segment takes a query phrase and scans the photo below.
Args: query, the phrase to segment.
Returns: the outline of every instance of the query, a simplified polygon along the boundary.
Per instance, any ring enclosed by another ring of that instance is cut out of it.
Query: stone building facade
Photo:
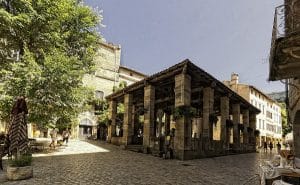
[[[108,142],[118,145],[124,145],[126,149],[138,145],[142,151],[155,155],[164,156],[170,155],[181,160],[205,157],[224,155],[232,153],[254,152],[256,143],[255,132],[256,116],[260,111],[239,95],[207,73],[189,61],[190,60],[186,60],[165,70],[148,77],[106,97],[109,102],[110,118],[110,123],[108,131]],[[120,114],[117,109],[118,104],[123,104],[125,109],[123,116],[123,120],[119,120],[116,116]],[[122,134],[116,134],[117,127],[121,121]],[[216,126],[220,131],[218,137],[214,137],[214,129]]]
[[[121,46],[103,42],[101,42],[97,53],[94,60],[95,64],[95,74],[86,74],[83,79],[83,86],[94,89],[96,98],[104,101],[104,97],[112,93],[114,86],[119,86],[119,83],[125,83],[129,85],[142,79],[146,76],[145,75],[134,70],[121,66]],[[79,123],[75,129],[73,133],[76,133],[75,137],[82,138],[88,137],[93,135],[96,136],[97,128],[97,118],[95,115],[93,108],[92,107],[91,111],[84,112],[80,115],[78,119]]]
[[[121,65],[121,47],[122,46],[104,42],[99,42],[99,48],[94,59],[95,65],[95,70],[94,74],[88,74],[84,75],[83,80],[83,86],[94,90],[95,94],[95,98],[101,100],[105,100],[104,97],[112,93],[114,86],[119,86],[120,83],[125,83],[129,85],[138,81],[146,77],[145,75],[129,68],[125,67]],[[83,112],[79,115],[78,119],[78,123],[74,124],[77,125],[71,129],[73,139],[74,138],[78,138],[83,139],[92,136],[97,137],[97,131],[98,122],[93,105],[91,106],[90,111]],[[34,124],[28,124],[28,133],[29,137],[44,137],[49,135],[49,130],[45,129],[44,131],[39,130]],[[0,125],[0,132],[1,130],[1,123]]]
[[[270,53],[270,67],[269,80],[286,80],[289,86],[289,96],[288,94],[289,99],[287,107],[288,107],[288,121],[292,124],[293,128],[293,132],[294,144],[293,149],[295,153],[296,157],[300,157],[300,80],[299,82],[300,74],[300,52],[299,48],[300,36],[300,0],[285,0],[283,5],[280,6],[275,9],[271,48]]]
[[[282,128],[281,109],[280,104],[255,87],[250,85],[239,83],[239,78],[238,74],[232,73],[230,81],[224,81],[223,83],[234,91],[240,95],[257,108],[261,111],[256,118],[256,129],[260,131],[260,136],[258,137],[257,146],[263,146],[263,142],[268,142],[266,143],[272,142],[273,144],[282,141]]]

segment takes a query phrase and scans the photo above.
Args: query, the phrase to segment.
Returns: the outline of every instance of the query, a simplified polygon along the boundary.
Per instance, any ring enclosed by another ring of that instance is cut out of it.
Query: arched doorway
[[[85,118],[81,120],[79,126],[79,138],[82,139],[86,139],[84,138],[91,137],[93,134],[93,123],[90,119],[86,118]]]
[[[98,124],[97,129],[97,139],[105,141],[107,136],[107,126],[104,124]]]

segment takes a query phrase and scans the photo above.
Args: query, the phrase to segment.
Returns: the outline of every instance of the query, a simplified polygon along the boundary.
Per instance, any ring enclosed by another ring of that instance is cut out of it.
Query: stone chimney
[[[231,74],[230,86],[235,85],[236,85],[240,82],[239,81],[238,82],[239,78],[238,74],[234,73]]]

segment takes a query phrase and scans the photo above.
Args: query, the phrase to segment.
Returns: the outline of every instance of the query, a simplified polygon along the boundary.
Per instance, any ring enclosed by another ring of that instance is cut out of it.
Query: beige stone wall
[[[291,79],[289,82],[290,84],[294,84],[289,86],[289,103],[290,113],[289,111],[291,122],[295,122],[296,113],[300,110],[300,81],[299,79],[295,80]]]
[[[119,81],[119,75],[118,70],[120,66],[121,47],[110,44],[104,43],[99,44],[99,49],[94,59],[95,67],[95,73],[93,74],[88,74],[84,76],[83,81],[83,85],[92,88],[96,91],[96,90],[105,92],[104,93],[104,97],[112,93],[113,87],[113,86],[118,85]]]
[[[86,74],[83,79],[83,85],[87,87],[91,88],[95,91],[101,91],[104,93],[104,97],[112,93],[114,86],[119,86],[119,82],[125,81],[129,85],[140,80],[144,77],[138,73],[132,70],[124,68],[120,68],[121,58],[121,46],[106,43],[102,43],[99,45],[99,49],[94,59],[95,65],[95,74]],[[92,121],[94,127],[97,125],[97,118],[94,114],[92,108],[91,111],[80,114],[78,120],[78,124],[80,124],[80,121],[84,119],[88,119]]]
[[[296,156],[296,157],[300,157],[300,80],[298,79],[296,80],[291,80],[290,79],[289,84],[292,84],[289,87],[289,115],[290,121],[293,125],[294,148]]]
[[[95,91],[100,91],[104,92],[104,97],[111,94],[114,86],[118,86],[121,81],[126,81],[128,86],[129,85],[143,78],[141,74],[128,70],[124,69],[119,72],[120,64],[121,50],[121,46],[102,42],[99,44],[99,48],[94,59],[95,65],[95,72],[92,74],[88,74],[84,75],[83,80],[83,86],[91,88]],[[94,114],[93,109],[90,111],[81,113],[78,118],[78,123],[73,124],[77,126],[72,127],[72,137],[78,138],[79,132],[79,125],[81,120],[86,119],[90,119],[94,126],[98,125],[97,124],[97,118]],[[28,133],[30,137],[40,137],[40,132],[34,124],[30,124],[28,129]],[[0,133],[4,128],[4,124],[0,122]],[[95,132],[95,126],[92,131]],[[125,78],[127,74],[128,78]],[[129,74],[132,73],[132,76]]]
[[[249,85],[241,84],[233,84],[229,82],[231,81],[223,81],[224,84],[231,89],[241,96],[245,99],[250,102],[250,89]]]
[[[238,77],[237,80],[232,79],[229,81],[224,81],[223,83],[241,96],[249,102],[260,110],[261,110],[261,113],[256,116],[256,129],[260,130],[260,135],[264,137],[267,137],[271,139],[282,139],[282,135],[281,112],[281,108],[279,104],[271,99],[259,90],[253,86],[245,84],[242,84],[238,83]],[[270,119],[267,115],[267,111],[271,113],[272,115]]]
[[[140,80],[146,77],[144,76],[146,75],[140,74],[141,73],[135,71],[121,66],[118,71],[119,75],[119,81],[125,81],[129,83],[135,82]]]

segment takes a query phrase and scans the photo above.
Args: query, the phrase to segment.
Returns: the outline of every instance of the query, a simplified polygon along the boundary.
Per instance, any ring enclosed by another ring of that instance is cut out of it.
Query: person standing
[[[281,144],[278,142],[276,146],[277,146],[277,150],[278,154],[280,153],[281,149]]]
[[[265,140],[264,145],[264,151],[266,154],[267,150],[267,142]]]
[[[66,146],[68,144],[69,138],[71,134],[69,129],[66,129],[63,133],[63,142],[66,141]]]
[[[272,153],[273,145],[274,144],[270,141],[269,147],[270,149],[270,153]]]
[[[51,142],[49,146],[51,149],[53,147],[55,150],[57,139],[57,129],[55,128],[53,128],[50,133],[51,141]]]

